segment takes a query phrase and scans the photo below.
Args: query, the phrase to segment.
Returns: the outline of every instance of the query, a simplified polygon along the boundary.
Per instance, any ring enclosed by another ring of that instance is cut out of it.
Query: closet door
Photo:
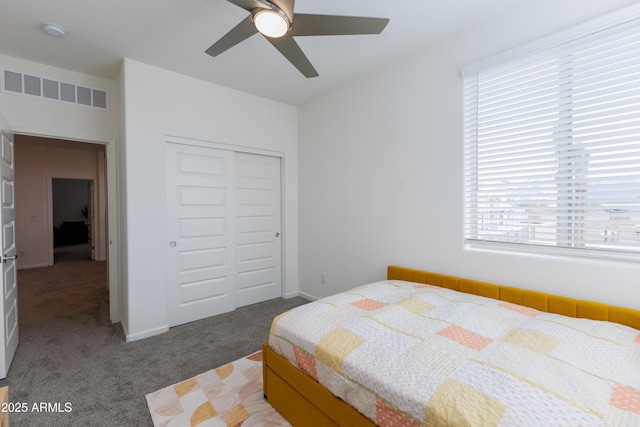
[[[236,306],[239,307],[282,296],[281,271],[281,162],[280,158],[268,156],[242,153],[236,153],[235,168],[236,201],[235,205],[237,258],[236,269]]]
[[[243,153],[201,146],[172,143],[166,143],[167,196],[167,257],[169,326],[174,326],[223,313],[239,307],[282,296],[281,219],[281,159],[276,157]]]
[[[234,153],[230,151],[180,144],[166,143],[167,196],[167,238],[168,307],[169,325],[173,326],[231,311],[235,308],[234,272],[235,264],[234,195]]]

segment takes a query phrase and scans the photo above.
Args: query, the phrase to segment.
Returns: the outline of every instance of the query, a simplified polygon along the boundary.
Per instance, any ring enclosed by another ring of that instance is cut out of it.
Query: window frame
[[[557,246],[482,239],[479,232],[479,220],[471,221],[472,212],[477,213],[479,209],[470,207],[475,199],[470,196],[478,196],[477,187],[472,194],[467,174],[478,174],[478,125],[475,126],[475,134],[470,130],[467,121],[470,117],[468,111],[474,107],[468,98],[467,80],[472,79],[478,80],[478,76],[486,71],[523,60],[531,60],[543,55],[547,52],[589,37],[596,37],[600,33],[619,26],[635,23],[640,27],[640,4],[635,4],[590,21],[522,46],[464,67],[459,71],[465,83],[464,108],[464,189],[463,193],[464,201],[463,230],[464,248],[472,250],[485,250],[509,253],[524,253],[547,256],[591,257],[591,258],[640,262],[640,251],[590,248],[578,248],[558,245],[558,239],[555,240]],[[476,162],[469,165],[468,157],[476,155]],[[468,146],[470,140],[475,142],[475,153]],[[567,139],[568,148],[571,149],[572,140]],[[554,141],[553,145],[556,149],[561,145]],[[470,120],[478,119],[477,115]],[[567,222],[572,220],[568,217]]]

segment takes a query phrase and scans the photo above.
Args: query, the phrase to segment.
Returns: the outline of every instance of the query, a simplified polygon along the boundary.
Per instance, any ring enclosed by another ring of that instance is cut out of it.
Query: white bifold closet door
[[[184,144],[166,143],[167,175],[167,256],[169,325],[174,326],[230,311],[236,308],[281,296],[281,172],[280,158]]]

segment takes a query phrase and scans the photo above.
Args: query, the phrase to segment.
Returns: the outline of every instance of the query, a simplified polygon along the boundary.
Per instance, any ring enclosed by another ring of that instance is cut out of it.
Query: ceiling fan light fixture
[[[307,78],[318,77],[318,73],[295,40],[297,36],[333,36],[375,34],[380,34],[389,22],[389,18],[379,18],[356,16],[324,15],[314,14],[296,14],[294,10],[294,0],[226,0],[251,14],[241,21],[213,44],[205,51],[208,55],[215,57],[256,34],[259,33],[295,67]],[[282,10],[278,5],[282,6],[286,11]]]
[[[273,5],[272,4],[270,9],[257,9],[252,12],[252,16],[254,24],[259,32],[267,37],[276,38],[284,36],[289,30],[291,26],[287,15],[281,10]]]

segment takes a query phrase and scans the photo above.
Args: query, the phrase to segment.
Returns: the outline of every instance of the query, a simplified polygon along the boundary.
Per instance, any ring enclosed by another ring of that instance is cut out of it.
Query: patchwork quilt
[[[382,281],[360,287],[298,307],[275,318],[271,328],[269,343],[274,350],[378,425],[390,426],[640,426],[640,331],[614,323],[573,318],[542,312],[526,307],[434,286],[400,281]]]

